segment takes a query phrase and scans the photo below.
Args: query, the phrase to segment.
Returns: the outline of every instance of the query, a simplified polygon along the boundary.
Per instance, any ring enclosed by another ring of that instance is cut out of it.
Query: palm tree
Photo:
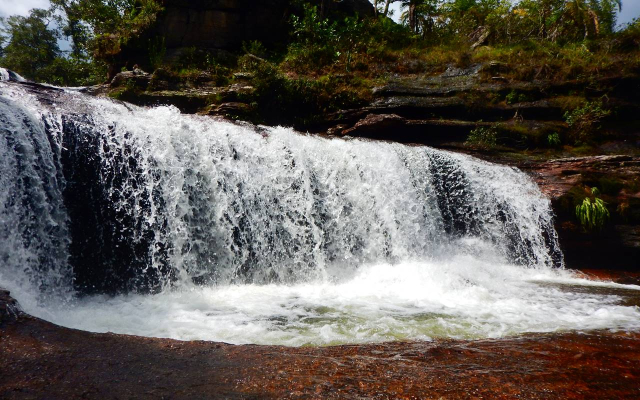
[[[615,24],[616,10],[620,12],[622,5],[622,0],[568,0],[565,4],[563,17],[566,23],[571,24],[585,40],[592,36],[596,36],[604,31],[608,33],[613,30]]]

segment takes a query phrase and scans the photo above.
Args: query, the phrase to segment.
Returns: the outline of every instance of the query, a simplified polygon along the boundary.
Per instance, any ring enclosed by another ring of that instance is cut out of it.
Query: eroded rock
[[[26,317],[8,326],[0,326],[0,394],[2,398],[219,398],[331,398],[342,399],[389,398],[637,398],[639,393],[637,382],[640,374],[640,336],[636,333],[601,331],[582,333],[531,334],[519,337],[468,341],[454,340],[385,343],[324,347],[295,347],[239,345],[200,341],[183,341],[112,334],[93,333],[64,328],[32,317]]]

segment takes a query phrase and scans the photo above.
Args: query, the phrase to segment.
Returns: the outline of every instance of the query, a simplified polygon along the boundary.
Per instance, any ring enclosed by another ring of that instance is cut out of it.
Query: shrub
[[[253,122],[272,124],[304,124],[314,122],[324,114],[342,109],[365,105],[369,95],[368,83],[350,76],[327,75],[317,79],[301,78],[292,79],[281,72],[277,66],[265,60],[260,60],[249,57],[244,65],[246,71],[252,73],[252,84],[254,92],[246,94],[241,94],[239,100],[249,103],[256,103],[256,115]]]
[[[320,68],[336,61],[340,53],[336,46],[339,40],[339,36],[337,23],[321,17],[316,7],[305,4],[302,18],[293,14],[291,22],[292,24],[294,41],[289,47],[287,60],[294,69],[313,68]]]
[[[506,103],[508,104],[512,104],[530,101],[531,100],[529,96],[527,94],[523,93],[519,93],[515,90],[512,90],[505,98]]]
[[[466,143],[468,144],[484,146],[488,147],[492,147],[497,145],[497,139],[498,133],[496,129],[492,127],[478,127],[471,131],[467,139]]]
[[[267,58],[268,51],[262,43],[262,42],[255,40],[247,42],[243,42],[242,49],[246,54],[250,54],[257,57],[263,58]]]
[[[547,136],[547,144],[551,147],[557,147],[561,145],[561,140],[560,135],[556,132],[552,133]]]
[[[584,105],[564,114],[564,117],[572,132],[576,141],[576,142],[594,140],[594,134],[596,130],[600,128],[601,121],[607,116],[611,114],[611,111],[604,108],[603,107],[602,101],[586,102]]]

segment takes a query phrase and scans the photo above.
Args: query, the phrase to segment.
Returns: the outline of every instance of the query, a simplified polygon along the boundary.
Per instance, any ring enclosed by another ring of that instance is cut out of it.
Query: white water
[[[29,311],[62,325],[97,332],[114,332],[156,337],[166,337],[184,340],[209,340],[233,343],[278,344],[294,346],[377,342],[393,340],[430,340],[434,338],[495,338],[529,332],[549,332],[598,329],[640,330],[640,314],[637,308],[620,305],[621,297],[617,296],[574,292],[544,283],[557,282],[585,285],[591,284],[564,272],[526,270],[507,264],[481,262],[471,255],[455,257],[447,262],[407,262],[396,265],[382,264],[360,267],[355,277],[337,282],[321,282],[287,285],[225,285],[174,290],[155,295],[98,296],[85,299],[70,306],[27,307]]]
[[[27,238],[33,229],[23,223],[25,216],[38,222],[46,209],[60,210],[60,191],[52,191],[45,178],[40,190],[9,186],[0,211],[4,241],[0,246],[0,285],[11,289],[27,312],[66,326],[100,332],[108,331],[182,339],[204,339],[230,342],[295,345],[349,343],[441,337],[499,337],[520,333],[580,329],[640,329],[638,308],[620,305],[621,297],[564,290],[541,282],[590,284],[553,265],[561,263],[549,203],[527,176],[517,170],[434,149],[375,142],[331,140],[302,135],[285,128],[256,128],[185,115],[170,107],[142,109],[72,93],[57,93],[58,103],[46,107],[16,84],[0,84],[0,95],[11,100],[2,110],[12,122],[4,134],[16,142],[41,141],[46,130],[52,148],[40,155],[31,155],[30,164],[62,169],[59,161],[64,154],[92,150],[99,161],[98,181],[113,219],[107,228],[122,236],[113,246],[136,246],[136,259],[103,261],[88,276],[75,268],[90,254],[63,254],[69,243],[86,239],[81,235],[66,234],[65,217],[58,217],[57,241],[46,226]],[[69,299],[70,280],[90,292],[97,276],[120,289],[139,285],[162,290],[157,294],[96,295]],[[20,159],[9,146],[1,148],[7,182],[20,181],[27,170],[8,165]],[[7,199],[34,195],[28,191],[39,193],[39,205],[24,209]],[[53,246],[62,250],[48,258],[46,270],[36,257],[21,257],[20,246],[45,258]],[[63,177],[58,170],[56,186],[73,187],[81,177]],[[111,255],[110,249],[93,246],[90,251]],[[99,146],[73,148],[96,139]],[[71,172],[87,167],[73,164]],[[73,201],[73,192],[64,201]]]
[[[20,82],[24,82],[26,81],[23,77],[16,73],[5,68],[0,67],[0,81],[9,81],[11,80]]]

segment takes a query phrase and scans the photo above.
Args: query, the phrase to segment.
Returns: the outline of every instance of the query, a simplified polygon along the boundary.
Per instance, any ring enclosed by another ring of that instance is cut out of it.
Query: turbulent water
[[[425,147],[355,140],[335,140],[300,134],[286,128],[254,127],[181,114],[173,107],[142,108],[52,88],[31,90],[17,83],[0,83],[0,285],[11,289],[28,312],[63,325],[95,331],[108,331],[184,339],[209,339],[236,343],[325,344],[442,337],[497,337],[524,332],[544,332],[569,329],[640,329],[640,311],[620,304],[620,297],[563,290],[547,282],[588,284],[564,270],[548,201],[526,175],[515,169]]]

